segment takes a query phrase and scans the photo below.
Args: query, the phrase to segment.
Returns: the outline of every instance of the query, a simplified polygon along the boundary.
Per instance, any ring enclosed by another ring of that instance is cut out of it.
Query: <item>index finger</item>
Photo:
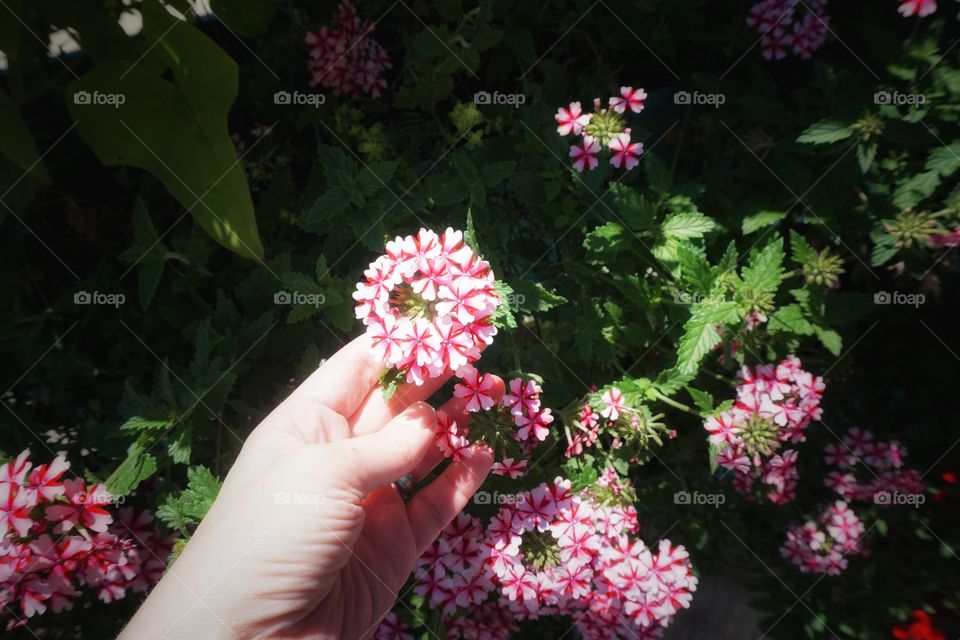
[[[378,384],[385,365],[373,355],[371,342],[367,334],[362,334],[337,352],[313,373],[289,396],[288,400],[308,400],[320,403],[345,417],[349,417],[359,408],[374,386]]]

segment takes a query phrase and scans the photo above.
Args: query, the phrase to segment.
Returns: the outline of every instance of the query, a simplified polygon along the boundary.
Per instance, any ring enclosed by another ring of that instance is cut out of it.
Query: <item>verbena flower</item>
[[[755,368],[743,367],[739,375],[741,381],[737,388],[737,398],[732,408],[707,418],[704,424],[716,463],[734,473],[734,486],[740,493],[751,494],[760,488],[755,485],[759,481],[767,498],[778,505],[793,500],[799,476],[796,469],[797,451],[783,447],[805,441],[805,430],[811,421],[819,419],[822,413],[820,403],[825,386],[822,378],[803,370],[800,360],[792,355],[776,365],[762,365]]]
[[[933,13],[937,10],[937,0],[900,0],[900,4],[898,11],[902,16],[907,17],[915,15],[920,17],[924,17]]]
[[[6,611],[19,614],[7,623],[8,630],[25,625],[30,618],[51,609],[56,613],[71,609],[87,588],[107,603],[124,597],[128,591],[144,592],[161,577],[172,548],[172,539],[155,527],[151,514],[124,507],[114,516],[106,507],[113,500],[102,485],[88,486],[82,478],[61,480],[70,465],[63,456],[32,469],[28,451],[24,451],[14,460],[0,467],[0,528],[4,534],[0,546],[0,603]]]
[[[875,442],[872,432],[858,428],[851,428],[843,437],[841,443],[827,445],[824,450],[825,462],[836,469],[829,472],[824,482],[827,487],[837,492],[846,501],[869,501],[879,504],[892,504],[883,494],[917,495],[924,491],[926,486],[917,470],[902,468],[908,451],[898,441],[884,442]]]
[[[625,86],[620,88],[620,94],[609,98],[608,105],[605,109],[599,99],[594,99],[594,113],[583,113],[580,102],[573,102],[567,107],[560,107],[555,115],[558,135],[565,136],[572,134],[582,138],[569,147],[569,156],[576,171],[592,170],[599,166],[598,154],[605,148],[612,152],[610,163],[615,167],[630,170],[638,164],[645,148],[638,142],[631,142],[631,129],[626,126],[625,112],[639,113],[645,108],[646,92],[642,89]]]
[[[809,59],[812,55],[824,42],[829,29],[829,17],[826,13],[827,0],[811,0],[805,3],[798,0],[762,0],[752,5],[745,22],[761,36],[760,44],[763,57],[769,60],[783,60],[790,52],[803,59]]]
[[[477,360],[496,333],[490,317],[501,302],[495,291],[495,280],[488,263],[478,258],[463,242],[463,233],[449,228],[441,235],[422,228],[416,236],[399,237],[387,243],[386,252],[370,265],[354,293],[357,317],[363,320],[372,343],[373,353],[386,364],[405,375],[407,381],[422,385],[425,379],[460,371]]]
[[[862,538],[864,534],[864,525],[844,501],[836,501],[815,521],[811,520],[801,525],[795,525],[787,533],[785,542],[780,549],[781,555],[805,573],[824,573],[828,575],[838,575],[848,567],[848,556],[864,553]]]
[[[306,41],[310,48],[309,68],[311,75],[310,85],[314,87],[321,85],[330,89],[337,95],[357,96],[364,93],[376,98],[387,85],[382,73],[393,66],[384,48],[370,36],[375,23],[360,19],[351,0],[342,0],[333,16],[334,28],[324,26],[320,30],[306,33]]]

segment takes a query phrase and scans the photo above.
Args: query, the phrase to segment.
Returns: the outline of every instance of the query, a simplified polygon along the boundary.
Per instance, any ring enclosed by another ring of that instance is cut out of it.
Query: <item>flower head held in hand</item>
[[[463,233],[449,228],[441,235],[423,228],[415,236],[399,237],[387,243],[386,252],[371,264],[353,296],[357,303],[356,314],[365,324],[376,354],[387,366],[405,374],[407,381],[421,385],[426,379],[457,371],[479,359],[481,352],[492,343],[496,330],[490,318],[501,301],[495,290],[495,279],[488,263],[477,256],[463,241]]]

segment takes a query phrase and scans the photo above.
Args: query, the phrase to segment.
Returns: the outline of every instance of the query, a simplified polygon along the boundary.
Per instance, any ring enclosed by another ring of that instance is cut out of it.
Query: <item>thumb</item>
[[[340,442],[350,449],[347,455],[348,464],[354,471],[355,487],[365,495],[380,487],[387,485],[412,470],[434,444],[436,427],[436,411],[426,402],[419,401],[412,404],[392,419],[379,431]]]

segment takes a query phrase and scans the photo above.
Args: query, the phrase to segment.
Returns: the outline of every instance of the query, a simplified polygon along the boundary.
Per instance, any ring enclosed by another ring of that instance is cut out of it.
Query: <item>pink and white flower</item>
[[[600,144],[590,136],[584,136],[579,144],[570,146],[569,155],[573,160],[573,166],[576,171],[582,173],[584,169],[591,170],[598,166],[597,154],[600,150]]]

